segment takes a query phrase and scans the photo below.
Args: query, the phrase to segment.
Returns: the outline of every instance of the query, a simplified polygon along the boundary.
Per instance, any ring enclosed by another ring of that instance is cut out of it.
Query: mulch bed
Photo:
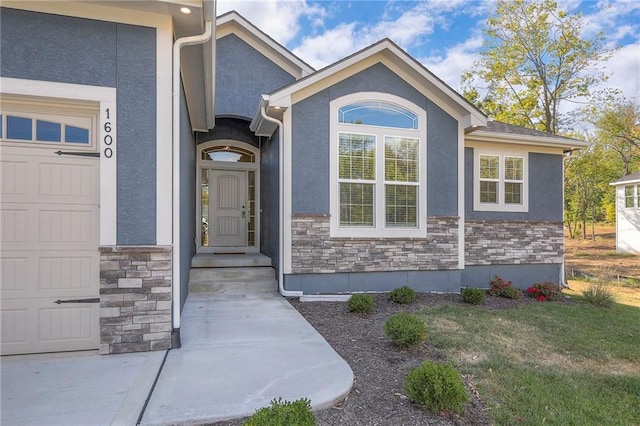
[[[373,313],[369,315],[359,315],[348,312],[347,304],[343,302],[302,302],[291,298],[291,303],[347,362],[354,372],[354,386],[347,398],[329,409],[315,412],[318,425],[480,425],[490,424],[486,406],[475,390],[471,377],[463,377],[472,400],[461,415],[450,413],[436,414],[422,409],[408,400],[403,389],[406,376],[410,370],[426,360],[447,362],[448,358],[441,352],[429,345],[428,341],[417,348],[409,349],[398,348],[384,335],[383,326],[388,317],[401,311],[412,312],[427,307],[449,304],[471,306],[463,303],[459,294],[442,294],[420,293],[416,302],[409,305],[400,305],[388,300],[388,294],[374,294],[376,305]],[[485,298],[484,309],[501,309],[512,308],[525,303],[536,303],[533,298],[524,297],[521,301],[489,296]],[[234,426],[243,424],[244,418],[218,425]]]

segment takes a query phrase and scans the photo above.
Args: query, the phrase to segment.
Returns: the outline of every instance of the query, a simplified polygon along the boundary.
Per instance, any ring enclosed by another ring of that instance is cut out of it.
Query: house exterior
[[[609,185],[615,186],[616,196],[616,251],[619,253],[640,254],[640,172],[636,172],[627,175]]]
[[[2,174],[2,354],[98,349],[104,354],[167,349],[178,346],[181,308],[188,295],[189,271],[195,258],[261,254],[269,259],[283,296],[387,290],[407,284],[419,291],[458,292],[464,286],[486,287],[496,273],[523,287],[539,281],[562,281],[563,264],[563,153],[584,146],[581,142],[492,121],[387,38],[318,72],[233,11],[215,19],[215,5],[209,1],[177,0],[150,2],[3,2],[0,18],[0,95]]]

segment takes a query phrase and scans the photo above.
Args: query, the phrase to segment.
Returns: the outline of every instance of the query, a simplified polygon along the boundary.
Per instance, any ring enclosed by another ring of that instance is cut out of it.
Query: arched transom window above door
[[[255,153],[247,149],[241,147],[229,145],[219,145],[203,149],[201,155],[201,160],[208,160],[234,163],[256,163]]]

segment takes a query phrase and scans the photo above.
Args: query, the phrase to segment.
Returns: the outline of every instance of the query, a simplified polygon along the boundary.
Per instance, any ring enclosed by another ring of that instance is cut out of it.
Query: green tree
[[[493,118],[506,122],[557,134],[561,126],[560,107],[563,102],[574,101],[590,95],[589,88],[595,84],[606,80],[606,75],[591,68],[594,64],[610,57],[612,51],[604,45],[604,36],[601,32],[589,40],[581,38],[585,19],[579,14],[569,15],[558,7],[557,3],[551,0],[497,0],[495,12],[488,18],[485,30],[486,37],[480,59],[474,63],[474,67],[463,75],[464,96]]]

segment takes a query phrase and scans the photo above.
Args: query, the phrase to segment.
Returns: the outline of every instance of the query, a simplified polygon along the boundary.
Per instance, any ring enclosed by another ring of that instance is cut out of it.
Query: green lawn
[[[603,309],[584,304],[569,305],[551,302],[541,302],[507,310],[490,310],[475,306],[463,307],[447,305],[421,311],[428,328],[428,341],[452,357],[462,374],[471,375],[479,393],[490,408],[490,416],[496,424],[619,425],[640,425],[640,309],[618,304],[612,309]]]

